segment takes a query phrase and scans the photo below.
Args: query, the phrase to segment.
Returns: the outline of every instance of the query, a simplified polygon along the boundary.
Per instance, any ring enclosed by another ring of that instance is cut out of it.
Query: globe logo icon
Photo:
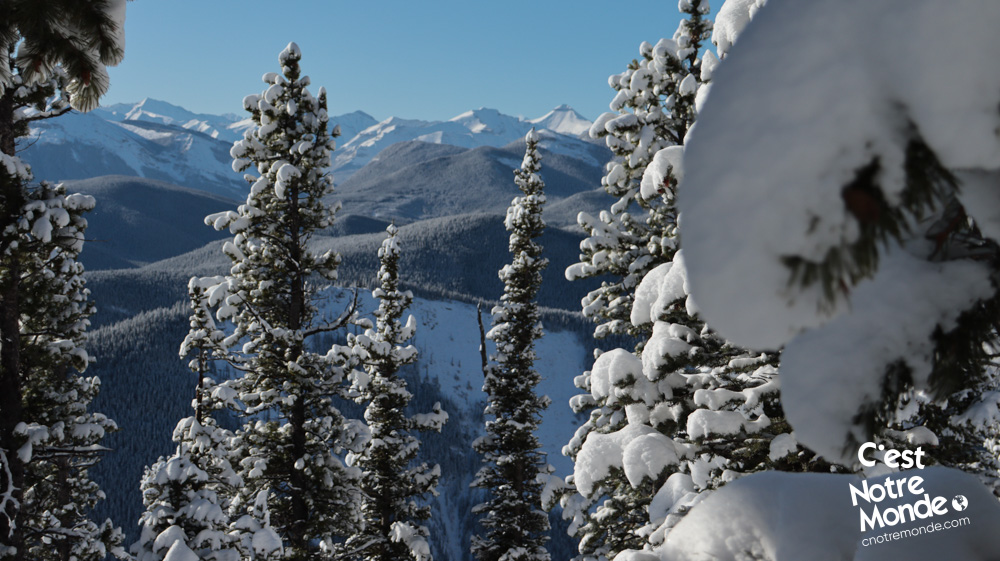
[[[957,511],[964,511],[968,506],[968,501],[966,497],[962,495],[958,495],[953,498],[952,504],[953,508]]]

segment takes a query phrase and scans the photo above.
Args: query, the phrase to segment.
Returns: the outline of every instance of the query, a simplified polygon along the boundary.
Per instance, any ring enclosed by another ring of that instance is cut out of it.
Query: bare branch
[[[334,331],[346,326],[354,315],[357,310],[358,304],[358,294],[356,288],[352,290],[352,303],[333,323],[327,324],[321,327],[317,327],[303,332],[303,338],[308,337],[320,333]]]
[[[8,511],[8,506],[13,507],[14,512],[19,507],[19,503],[14,494],[17,490],[13,483],[13,476],[10,470],[8,459],[5,450],[0,447],[0,468],[2,468],[7,487],[0,495],[0,515],[7,516],[9,529],[8,538],[12,536],[15,529],[15,522],[13,517]]]
[[[481,357],[482,369],[485,377],[487,375],[488,361],[486,347],[486,341],[484,325],[482,319],[482,302],[480,301],[477,305],[477,319],[480,337],[480,344],[479,349]]]

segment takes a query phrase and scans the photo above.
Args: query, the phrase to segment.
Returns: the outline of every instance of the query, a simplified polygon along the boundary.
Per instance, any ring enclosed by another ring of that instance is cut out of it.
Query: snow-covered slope
[[[529,121],[538,129],[544,129],[568,136],[572,136],[580,138],[589,138],[589,130],[592,123],[569,106],[564,104],[556,108],[540,118]]]
[[[169,436],[176,420],[190,413],[190,395],[195,382],[175,352],[187,329],[187,309],[183,303],[141,310],[150,300],[143,293],[173,291],[178,299],[182,298],[184,277],[149,268],[147,274],[137,276],[138,270],[101,273],[93,284],[95,298],[101,305],[132,309],[129,318],[93,329],[90,348],[99,360],[88,372],[101,377],[102,391],[94,407],[114,418],[123,429],[108,438],[107,444],[115,451],[106,455],[94,473],[109,496],[100,506],[101,516],[109,515],[130,531],[142,506],[137,484],[143,468],[173,449]],[[471,559],[468,550],[469,536],[475,527],[471,508],[480,499],[468,486],[481,462],[470,445],[482,433],[484,400],[475,305],[450,301],[416,298],[410,309],[418,324],[414,344],[421,353],[417,363],[403,373],[414,396],[413,406],[420,412],[439,400],[451,416],[442,433],[424,435],[420,459],[442,465],[440,496],[432,500],[432,545],[436,558],[463,561]],[[579,336],[573,332],[548,330],[537,346],[537,368],[544,378],[538,390],[554,400],[544,415],[538,435],[549,460],[563,477],[569,473],[572,465],[559,453],[579,422],[566,404],[575,391],[571,380],[588,366],[588,350]],[[349,289],[333,288],[323,293],[321,314],[338,315],[354,296]],[[377,305],[367,289],[358,291],[360,306],[368,316]],[[361,413],[348,403],[337,404],[353,417]],[[135,299],[119,298],[119,294],[135,292]],[[572,553],[564,548],[556,554],[567,556]],[[328,347],[332,337],[319,342]]]
[[[468,149],[413,140],[394,144],[384,149],[362,169],[338,184],[333,199],[342,201],[346,209],[371,216],[404,223],[427,218],[477,212],[503,212],[512,199],[520,194],[512,179],[512,170],[520,166],[525,147],[521,138],[503,147],[482,146]],[[583,152],[577,157],[549,152],[544,146],[548,132],[543,138],[542,175],[548,202],[552,205],[583,192],[599,188],[603,169],[597,162],[609,159],[611,154],[603,147],[578,141]],[[581,205],[571,213],[559,215],[546,214],[546,224],[557,227],[575,227],[577,212],[597,212],[611,203],[607,198],[602,205]]]
[[[242,138],[245,131],[252,127],[252,121],[244,116],[230,113],[218,115],[194,113],[182,107],[163,101],[150,98],[146,98],[136,104],[124,103],[98,108],[94,113],[109,121],[142,121],[174,126],[201,133],[230,144]],[[332,117],[331,122],[341,127],[341,139],[349,140],[363,130],[377,123],[373,117],[361,111],[355,111],[341,116]]]
[[[87,114],[71,113],[58,118],[35,122],[25,143],[24,158],[32,167],[37,179],[51,180],[82,179],[115,174],[157,179],[231,198],[244,198],[245,185],[240,176],[232,171],[229,144],[196,131],[150,121],[138,120],[109,121],[94,113]]]
[[[246,186],[240,174],[233,172],[229,151],[234,137],[241,136],[249,122],[231,120],[232,116],[215,117],[195,114],[167,103],[147,99],[125,111],[121,104],[87,114],[71,113],[58,118],[33,123],[29,139],[25,143],[25,159],[32,167],[37,179],[54,181],[91,178],[109,175],[122,175],[155,179],[239,200],[245,198]],[[373,123],[374,119],[360,111],[334,118],[344,134],[351,134]],[[220,125],[230,118],[229,127]]]
[[[241,138],[243,133],[250,125],[250,121],[234,114],[215,115],[194,113],[188,110],[165,101],[146,98],[135,104],[124,103],[96,109],[95,113],[110,121],[143,121],[175,126],[188,130],[196,131],[226,142],[232,142]]]

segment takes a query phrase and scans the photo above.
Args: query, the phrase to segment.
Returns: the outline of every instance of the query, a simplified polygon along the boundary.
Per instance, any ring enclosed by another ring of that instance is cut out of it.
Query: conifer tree
[[[310,351],[309,342],[318,335],[341,328],[355,317],[353,306],[331,324],[318,317],[315,299],[317,283],[335,279],[340,256],[331,251],[318,256],[307,247],[314,233],[332,225],[336,209],[323,202],[334,186],[328,168],[337,130],[329,133],[325,89],[314,96],[308,90],[309,80],[300,70],[301,51],[293,42],[280,53],[281,74],[265,73],[266,90],[243,100],[255,124],[233,148],[234,170],[254,170],[245,176],[251,186],[247,201],[237,209],[205,218],[217,229],[227,228],[235,237],[222,248],[232,261],[231,273],[219,284],[208,288],[209,305],[217,307],[216,318],[233,323],[234,331],[218,344],[218,355],[243,375],[224,384],[235,392],[236,412],[245,419],[231,442],[233,453],[243,485],[232,502],[240,525],[255,533],[251,542],[256,551],[282,552],[285,559],[305,560],[332,553],[345,538],[356,532],[361,524],[357,469],[345,466],[338,455],[362,445],[367,432],[359,422],[345,419],[332,400],[345,394],[345,378],[351,367],[349,350],[337,346],[324,355]],[[257,532],[270,525],[281,539],[281,543],[267,543]]]
[[[99,525],[89,520],[89,509],[103,496],[86,472],[97,460],[100,438],[115,425],[109,419],[86,410],[99,388],[99,380],[78,376],[90,361],[81,345],[91,309],[77,259],[86,222],[80,214],[94,206],[93,198],[68,195],[59,187],[32,187],[30,169],[16,155],[18,140],[27,135],[30,122],[62,115],[72,107],[91,110],[108,86],[105,66],[117,64],[123,56],[124,0],[21,0],[6,3],[0,29],[0,342],[0,440],[0,559],[97,559],[116,549],[121,534],[107,522]]]
[[[25,538],[22,546],[27,558],[40,560],[101,559],[112,551],[120,553],[121,532],[106,520],[100,525],[90,519],[90,511],[103,494],[87,473],[105,450],[99,443],[106,433],[118,429],[113,421],[87,409],[100,388],[100,379],[80,376],[91,360],[84,348],[89,317],[94,311],[83,277],[83,267],[76,259],[82,247],[86,220],[81,216],[95,204],[92,196],[67,195],[62,187],[43,184],[30,193],[22,224],[31,230],[21,234],[18,247],[21,278],[19,299],[24,313],[21,318],[21,382],[24,420],[15,431],[28,441],[17,453],[25,463],[23,503],[18,521]]]
[[[545,202],[544,185],[539,175],[538,134],[532,129],[526,136],[526,151],[520,168],[515,171],[515,182],[524,194],[513,200],[507,212],[505,225],[510,234],[511,263],[498,272],[505,285],[500,304],[492,309],[493,327],[486,336],[496,344],[496,353],[484,368],[485,380],[483,388],[487,395],[486,435],[476,440],[473,447],[483,456],[483,464],[472,485],[487,490],[489,496],[486,502],[475,507],[474,513],[482,513],[483,534],[473,537],[472,552],[481,561],[546,561],[550,558],[545,546],[549,524],[547,516],[540,508],[543,480],[551,472],[535,434],[542,412],[549,404],[548,398],[534,393],[541,376],[534,368],[534,343],[542,334],[536,297],[541,284],[541,272],[548,262],[541,256],[542,248],[535,240],[543,233],[542,209]]]
[[[561,492],[564,515],[574,519],[569,531],[580,539],[579,550],[581,559],[612,559],[622,551],[657,546],[693,503],[738,474],[762,469],[829,470],[830,466],[802,450],[791,436],[778,400],[777,353],[752,353],[729,344],[705,325],[689,295],[683,256],[677,233],[676,191],[683,177],[683,142],[697,115],[697,100],[706,90],[717,60],[712,53],[698,53],[711,28],[705,3],[687,0],[679,5],[686,16],[672,39],[640,46],[643,62],[630,65],[629,71],[610,80],[619,92],[611,106],[623,114],[606,113],[594,125],[595,135],[604,135],[616,155],[604,184],[617,187],[618,203],[597,222],[582,214],[581,221],[593,233],[582,245],[585,261],[568,269],[568,277],[613,272],[613,263],[623,264],[617,275],[584,300],[585,311],[601,322],[595,336],[621,332],[637,337],[635,352],[618,349],[599,355],[593,369],[576,380],[585,393],[570,401],[575,411],[591,414],[563,452],[574,458],[575,472]],[[634,203],[646,218],[640,222],[626,210]],[[617,303],[609,307],[591,307],[606,302]]]
[[[207,305],[206,287],[215,279],[192,278],[189,287],[191,306],[190,331],[180,349],[181,359],[192,355],[188,366],[198,379],[193,402],[194,414],[179,421],[172,436],[178,447],[170,457],[162,458],[147,469],[141,485],[145,511],[140,518],[141,532],[139,540],[131,548],[137,561],[161,561],[169,555],[218,561],[228,561],[239,556],[241,543],[235,539],[242,533],[230,516],[232,499],[243,483],[229,460],[233,433],[219,426],[211,413],[228,405],[225,398],[232,394],[219,386],[210,376],[213,354],[212,350],[225,335],[215,324]]]
[[[672,39],[661,39],[654,47],[644,41],[640,47],[641,60],[632,60],[625,72],[609,77],[609,85],[617,92],[608,112],[598,117],[591,129],[591,137],[604,138],[614,157],[607,165],[602,185],[617,201],[596,218],[582,212],[578,220],[589,236],[581,244],[581,262],[567,269],[567,279],[602,276],[602,286],[590,293],[582,303],[584,314],[596,321],[595,338],[603,338],[613,334],[633,336],[639,353],[650,337],[654,318],[631,319],[636,291],[645,275],[659,265],[671,262],[678,249],[673,195],[678,179],[676,169],[665,175],[648,196],[642,196],[641,185],[644,172],[660,149],[672,147],[678,151],[696,116],[695,98],[700,85],[709,78],[715,60],[709,52],[703,61],[699,52],[712,31],[711,21],[707,19],[707,4],[697,0],[679,5],[686,18],[682,20]],[[600,485],[583,493],[562,496],[564,514],[575,518],[569,531],[580,539],[579,550],[583,559],[610,559],[621,550],[640,547],[646,540],[635,532],[648,522],[646,511],[654,491],[650,482],[636,489],[619,469],[602,478]],[[654,385],[644,384],[641,377],[616,380],[617,389],[602,389],[591,380],[592,371],[577,379],[578,386],[588,392],[570,402],[575,411],[590,414],[590,418],[578,431],[564,451],[576,460],[590,432],[613,433],[627,426],[626,407],[638,400],[653,405],[663,396]],[[622,397],[634,393],[632,400]]]
[[[658,198],[640,196],[640,184],[644,171],[658,151],[667,147],[681,145],[695,118],[695,97],[703,80],[707,80],[716,61],[710,52],[706,54],[704,68],[700,52],[712,29],[711,20],[707,19],[708,5],[700,0],[685,0],[679,4],[685,15],[672,39],[661,39],[654,47],[644,41],[640,47],[641,60],[632,60],[625,72],[609,77],[609,85],[617,92],[608,111],[597,118],[589,131],[592,138],[603,138],[613,155],[602,181],[605,191],[617,200],[597,217],[582,212],[577,220],[589,235],[581,244],[581,262],[566,269],[568,279],[602,277],[602,286],[589,293],[582,303],[584,314],[596,322],[595,337],[602,338],[611,335],[648,336],[648,330],[629,321],[634,293],[644,275],[661,263],[669,261],[676,249],[673,245],[674,210]]]
[[[430,507],[418,503],[429,494],[435,495],[440,472],[440,466],[414,462],[419,450],[420,442],[414,431],[440,430],[448,416],[437,402],[430,414],[407,415],[406,410],[412,396],[399,374],[400,368],[417,360],[417,350],[407,343],[414,335],[416,322],[412,314],[403,324],[402,317],[412,300],[412,293],[399,289],[399,266],[400,250],[395,224],[387,228],[388,235],[379,250],[380,267],[377,277],[379,284],[372,295],[379,300],[375,326],[362,334],[349,336],[349,343],[365,370],[354,373],[354,384],[359,394],[358,402],[366,404],[365,419],[371,431],[371,438],[362,451],[352,458],[352,464],[362,470],[364,528],[347,541],[348,550],[357,551],[360,559],[372,561],[430,561],[428,529],[420,523],[430,517]]]

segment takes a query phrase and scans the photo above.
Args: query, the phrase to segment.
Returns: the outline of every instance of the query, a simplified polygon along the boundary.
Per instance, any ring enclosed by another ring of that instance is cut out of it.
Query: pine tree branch
[[[380,542],[380,539],[372,539],[366,543],[352,550],[342,553],[337,556],[340,558],[349,558]]]
[[[58,117],[70,112],[73,108],[69,105],[57,110],[43,111],[29,117],[24,117],[16,120],[20,123],[28,123]]]

